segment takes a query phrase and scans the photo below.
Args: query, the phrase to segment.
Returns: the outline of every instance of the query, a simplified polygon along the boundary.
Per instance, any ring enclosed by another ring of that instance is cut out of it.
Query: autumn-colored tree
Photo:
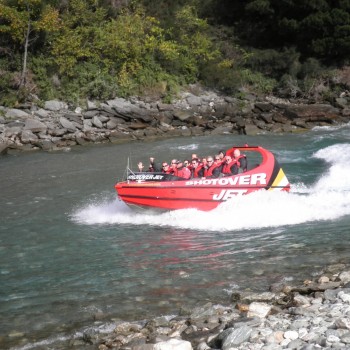
[[[27,74],[28,48],[31,43],[37,39],[39,32],[51,32],[57,30],[59,27],[59,18],[58,11],[51,6],[43,4],[42,0],[0,0],[0,33],[7,33],[15,43],[19,44],[22,48],[23,54],[21,78],[20,79],[19,88],[25,87]]]

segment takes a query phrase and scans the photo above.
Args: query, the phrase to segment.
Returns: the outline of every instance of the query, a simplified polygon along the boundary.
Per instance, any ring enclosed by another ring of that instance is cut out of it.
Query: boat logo
[[[212,179],[198,179],[191,180],[186,182],[186,186],[198,186],[205,185],[203,186],[214,185],[224,186],[231,185],[229,186],[236,185],[267,185],[267,177],[266,173],[256,173],[258,174],[244,175],[232,177],[227,177]]]
[[[238,195],[242,195],[248,192],[248,190],[240,189],[224,189],[218,194],[214,194],[213,196],[213,200],[218,201],[225,201]]]
[[[144,174],[132,174],[128,175],[127,180],[140,181],[159,181],[163,180],[164,176],[165,175],[157,174],[153,174],[145,173],[147,174],[142,173]]]

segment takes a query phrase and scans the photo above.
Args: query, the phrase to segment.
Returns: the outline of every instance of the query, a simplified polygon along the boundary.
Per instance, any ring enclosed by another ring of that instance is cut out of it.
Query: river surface
[[[99,145],[73,148],[70,152],[17,154],[0,157],[0,349],[66,349],[71,339],[80,337],[86,328],[95,328],[102,332],[113,328],[117,320],[139,320],[155,316],[177,314],[182,307],[187,308],[210,301],[220,303],[229,303],[230,294],[238,289],[266,290],[270,284],[284,279],[297,281],[307,278],[329,264],[350,261],[350,125],[318,128],[304,134],[289,135],[233,136],[216,136],[172,139],[153,142],[138,142],[120,145]],[[292,193],[261,192],[233,199],[210,212],[182,210],[158,214],[135,213],[118,200],[114,188],[115,182],[123,177],[128,157],[134,169],[139,160],[146,162],[151,155],[161,161],[175,158],[188,159],[193,152],[203,156],[244,143],[263,146],[274,153],[292,185]]]

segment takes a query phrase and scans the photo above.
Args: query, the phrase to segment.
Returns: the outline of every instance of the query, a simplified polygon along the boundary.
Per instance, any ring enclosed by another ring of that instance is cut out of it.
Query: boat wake
[[[350,214],[350,144],[338,144],[317,151],[312,157],[324,160],[326,170],[313,186],[308,187],[301,183],[292,185],[291,193],[283,192],[273,192],[259,191],[246,196],[239,196],[222,204],[217,208],[209,212],[204,212],[193,209],[180,210],[154,214],[146,213],[136,213],[130,209],[122,202],[108,198],[80,207],[72,213],[71,217],[74,222],[87,225],[112,225],[117,224],[138,225],[168,226],[186,229],[212,231],[227,231],[285,226],[317,221],[334,220]]]

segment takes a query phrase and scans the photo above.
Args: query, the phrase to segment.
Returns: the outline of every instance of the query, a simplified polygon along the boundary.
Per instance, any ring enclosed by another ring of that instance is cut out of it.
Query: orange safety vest
[[[193,173],[193,177],[195,178],[199,177],[199,171],[203,169],[204,165],[203,164],[199,164],[197,167],[197,168],[194,169]]]
[[[204,177],[212,176],[213,174],[213,170],[221,166],[221,164],[217,164],[213,163],[213,165],[206,169],[205,169],[204,173]]]
[[[238,167],[240,166],[239,162],[235,159],[233,161],[232,159],[230,163],[226,163],[223,168],[222,171],[223,174],[232,174],[231,171],[231,167],[235,164],[237,164],[237,168]]]

